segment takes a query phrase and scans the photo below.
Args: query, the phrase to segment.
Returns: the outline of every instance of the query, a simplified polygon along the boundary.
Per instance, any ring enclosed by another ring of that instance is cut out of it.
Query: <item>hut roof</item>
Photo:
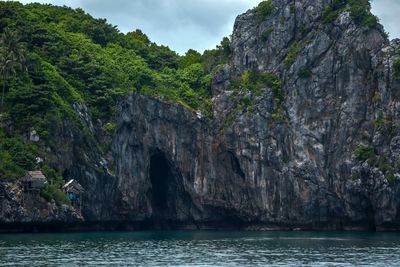
[[[72,191],[77,193],[84,192],[84,188],[74,179],[72,179],[66,183],[63,187],[63,189],[67,192]]]
[[[22,179],[25,181],[45,181],[46,179],[45,175],[40,171],[28,171],[28,174]]]

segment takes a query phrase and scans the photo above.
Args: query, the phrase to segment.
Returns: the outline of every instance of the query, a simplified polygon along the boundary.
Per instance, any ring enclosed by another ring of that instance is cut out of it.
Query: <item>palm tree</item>
[[[2,78],[3,82],[2,89],[1,106],[1,110],[3,110],[4,103],[5,91],[7,83],[7,79],[12,75],[16,75],[17,71],[21,71],[25,69],[26,55],[26,50],[24,45],[15,31],[11,31],[10,29],[6,28],[0,38],[0,74]]]

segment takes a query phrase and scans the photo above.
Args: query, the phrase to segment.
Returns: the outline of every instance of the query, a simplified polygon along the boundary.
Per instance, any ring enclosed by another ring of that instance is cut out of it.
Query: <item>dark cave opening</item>
[[[159,228],[172,227],[177,224],[191,220],[191,212],[193,212],[193,201],[190,195],[186,190],[184,184],[184,179],[180,171],[174,163],[161,150],[156,150],[150,155],[149,170],[149,179],[150,185],[147,197],[151,205],[151,210],[150,219],[155,227]]]
[[[150,157],[150,163],[149,176],[151,184],[151,188],[149,198],[151,202],[152,212],[152,219],[154,223],[157,223],[169,221],[176,221],[178,217],[180,217],[182,211],[186,209],[187,204],[185,200],[186,195],[183,189],[182,179],[179,175],[179,172],[175,169],[173,164],[168,160],[163,152],[158,151]]]
[[[169,187],[171,187],[171,183],[173,183],[173,179],[170,165],[169,164],[163,153],[157,153],[151,156],[150,163],[150,172],[149,172],[152,189],[151,200],[152,202],[153,214],[158,213],[158,214],[163,211],[168,207],[168,195]]]

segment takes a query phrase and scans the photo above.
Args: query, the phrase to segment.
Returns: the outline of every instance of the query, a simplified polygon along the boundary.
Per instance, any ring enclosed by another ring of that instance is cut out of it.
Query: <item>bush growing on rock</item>
[[[393,76],[395,80],[400,80],[400,58],[399,58],[395,60],[394,59],[393,66]]]
[[[360,145],[355,149],[354,154],[359,160],[363,161],[367,160],[372,159],[375,155],[373,147],[370,146]]]
[[[345,11],[349,11],[351,17],[355,22],[356,24],[371,27],[375,26],[379,22],[378,18],[371,13],[371,5],[369,0],[333,0],[331,4],[326,8],[322,16],[323,23],[330,23],[334,21],[339,15],[341,13]]]
[[[261,2],[260,2],[258,6],[256,7],[256,11],[258,14],[258,20],[261,21],[265,20],[273,11],[274,7],[272,1],[273,0],[266,0]]]
[[[273,31],[273,28],[269,28],[265,30],[264,30],[261,35],[261,39],[262,41],[266,41],[268,40],[270,36]]]
[[[305,43],[303,42],[294,42],[289,49],[287,54],[284,60],[284,64],[286,68],[289,68],[294,63],[297,56],[301,50],[305,45]]]
[[[308,68],[301,68],[298,73],[298,76],[301,78],[307,78],[311,77],[312,73],[310,69]]]

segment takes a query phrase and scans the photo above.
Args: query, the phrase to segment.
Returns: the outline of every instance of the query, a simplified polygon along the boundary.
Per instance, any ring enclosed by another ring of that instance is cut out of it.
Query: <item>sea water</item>
[[[320,232],[257,232],[235,231],[150,231],[146,232],[107,232],[63,234],[12,234],[0,235],[0,266],[214,266],[368,266],[400,266],[400,234],[396,233]]]

